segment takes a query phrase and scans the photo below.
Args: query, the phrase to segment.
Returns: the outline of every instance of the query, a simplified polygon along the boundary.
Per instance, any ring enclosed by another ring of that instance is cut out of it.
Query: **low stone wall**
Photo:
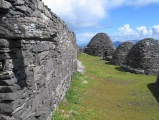
[[[0,120],[47,120],[45,119],[51,120],[51,114],[53,110],[57,107],[59,103],[63,98],[65,94],[69,87],[72,75],[76,71],[77,65],[77,50],[75,34],[70,31],[62,20],[61,20],[46,7],[41,0],[11,0],[2,0],[0,5],[0,15],[1,13],[0,22]]]

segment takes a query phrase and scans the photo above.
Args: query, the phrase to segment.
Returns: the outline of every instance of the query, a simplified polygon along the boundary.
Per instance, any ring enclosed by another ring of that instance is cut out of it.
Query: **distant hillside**
[[[114,44],[116,48],[122,43],[124,42],[122,41],[116,41],[112,43]]]
[[[78,45],[80,46],[78,47],[85,48],[86,48],[88,43],[83,43]]]
[[[116,48],[122,43],[126,41],[116,41],[114,42],[113,42]],[[138,42],[140,40],[128,40],[128,41],[133,43],[134,44]]]
[[[128,40],[131,42],[135,44],[139,41],[141,40]]]
[[[116,41],[112,43],[114,44],[116,48],[122,43],[126,41]],[[89,43],[81,43],[83,44],[79,44],[78,43],[79,47],[83,48],[87,47],[87,44]],[[135,44],[136,43],[140,40],[127,40]]]

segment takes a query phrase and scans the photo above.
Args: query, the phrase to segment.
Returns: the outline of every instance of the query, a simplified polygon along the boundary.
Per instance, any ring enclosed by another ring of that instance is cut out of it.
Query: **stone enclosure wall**
[[[70,84],[72,74],[76,70],[77,54],[75,36],[67,27],[64,22],[53,13],[50,10],[47,6],[45,6],[41,0],[1,0],[0,3],[0,120],[42,120],[51,119],[51,112],[56,108],[58,104],[64,96]]]

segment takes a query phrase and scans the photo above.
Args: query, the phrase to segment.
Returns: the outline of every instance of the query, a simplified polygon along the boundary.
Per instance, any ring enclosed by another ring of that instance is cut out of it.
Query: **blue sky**
[[[49,6],[52,10],[55,13],[62,19],[66,22],[67,26],[74,32],[76,33],[77,41],[78,44],[88,43],[94,35],[100,32],[104,32],[106,33],[111,37],[112,41],[138,40],[148,37],[159,39],[159,0],[43,0],[45,4]]]

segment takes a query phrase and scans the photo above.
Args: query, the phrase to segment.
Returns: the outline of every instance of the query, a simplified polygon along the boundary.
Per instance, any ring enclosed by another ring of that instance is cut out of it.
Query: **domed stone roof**
[[[85,49],[84,52],[88,54],[101,57],[106,58],[106,59],[110,57],[111,58],[115,50],[115,47],[112,42],[109,36],[105,33],[99,33],[95,35],[91,40]]]
[[[151,38],[148,38],[144,39],[136,43],[129,52],[127,56],[127,58],[125,62],[122,66],[123,67],[129,71],[136,73],[151,74],[157,75],[159,70],[159,41],[157,40],[155,40]]]
[[[121,65],[124,61],[129,51],[133,46],[133,43],[129,42],[125,42],[119,45],[119,46],[114,53],[113,57],[112,58],[111,62],[116,65]]]

